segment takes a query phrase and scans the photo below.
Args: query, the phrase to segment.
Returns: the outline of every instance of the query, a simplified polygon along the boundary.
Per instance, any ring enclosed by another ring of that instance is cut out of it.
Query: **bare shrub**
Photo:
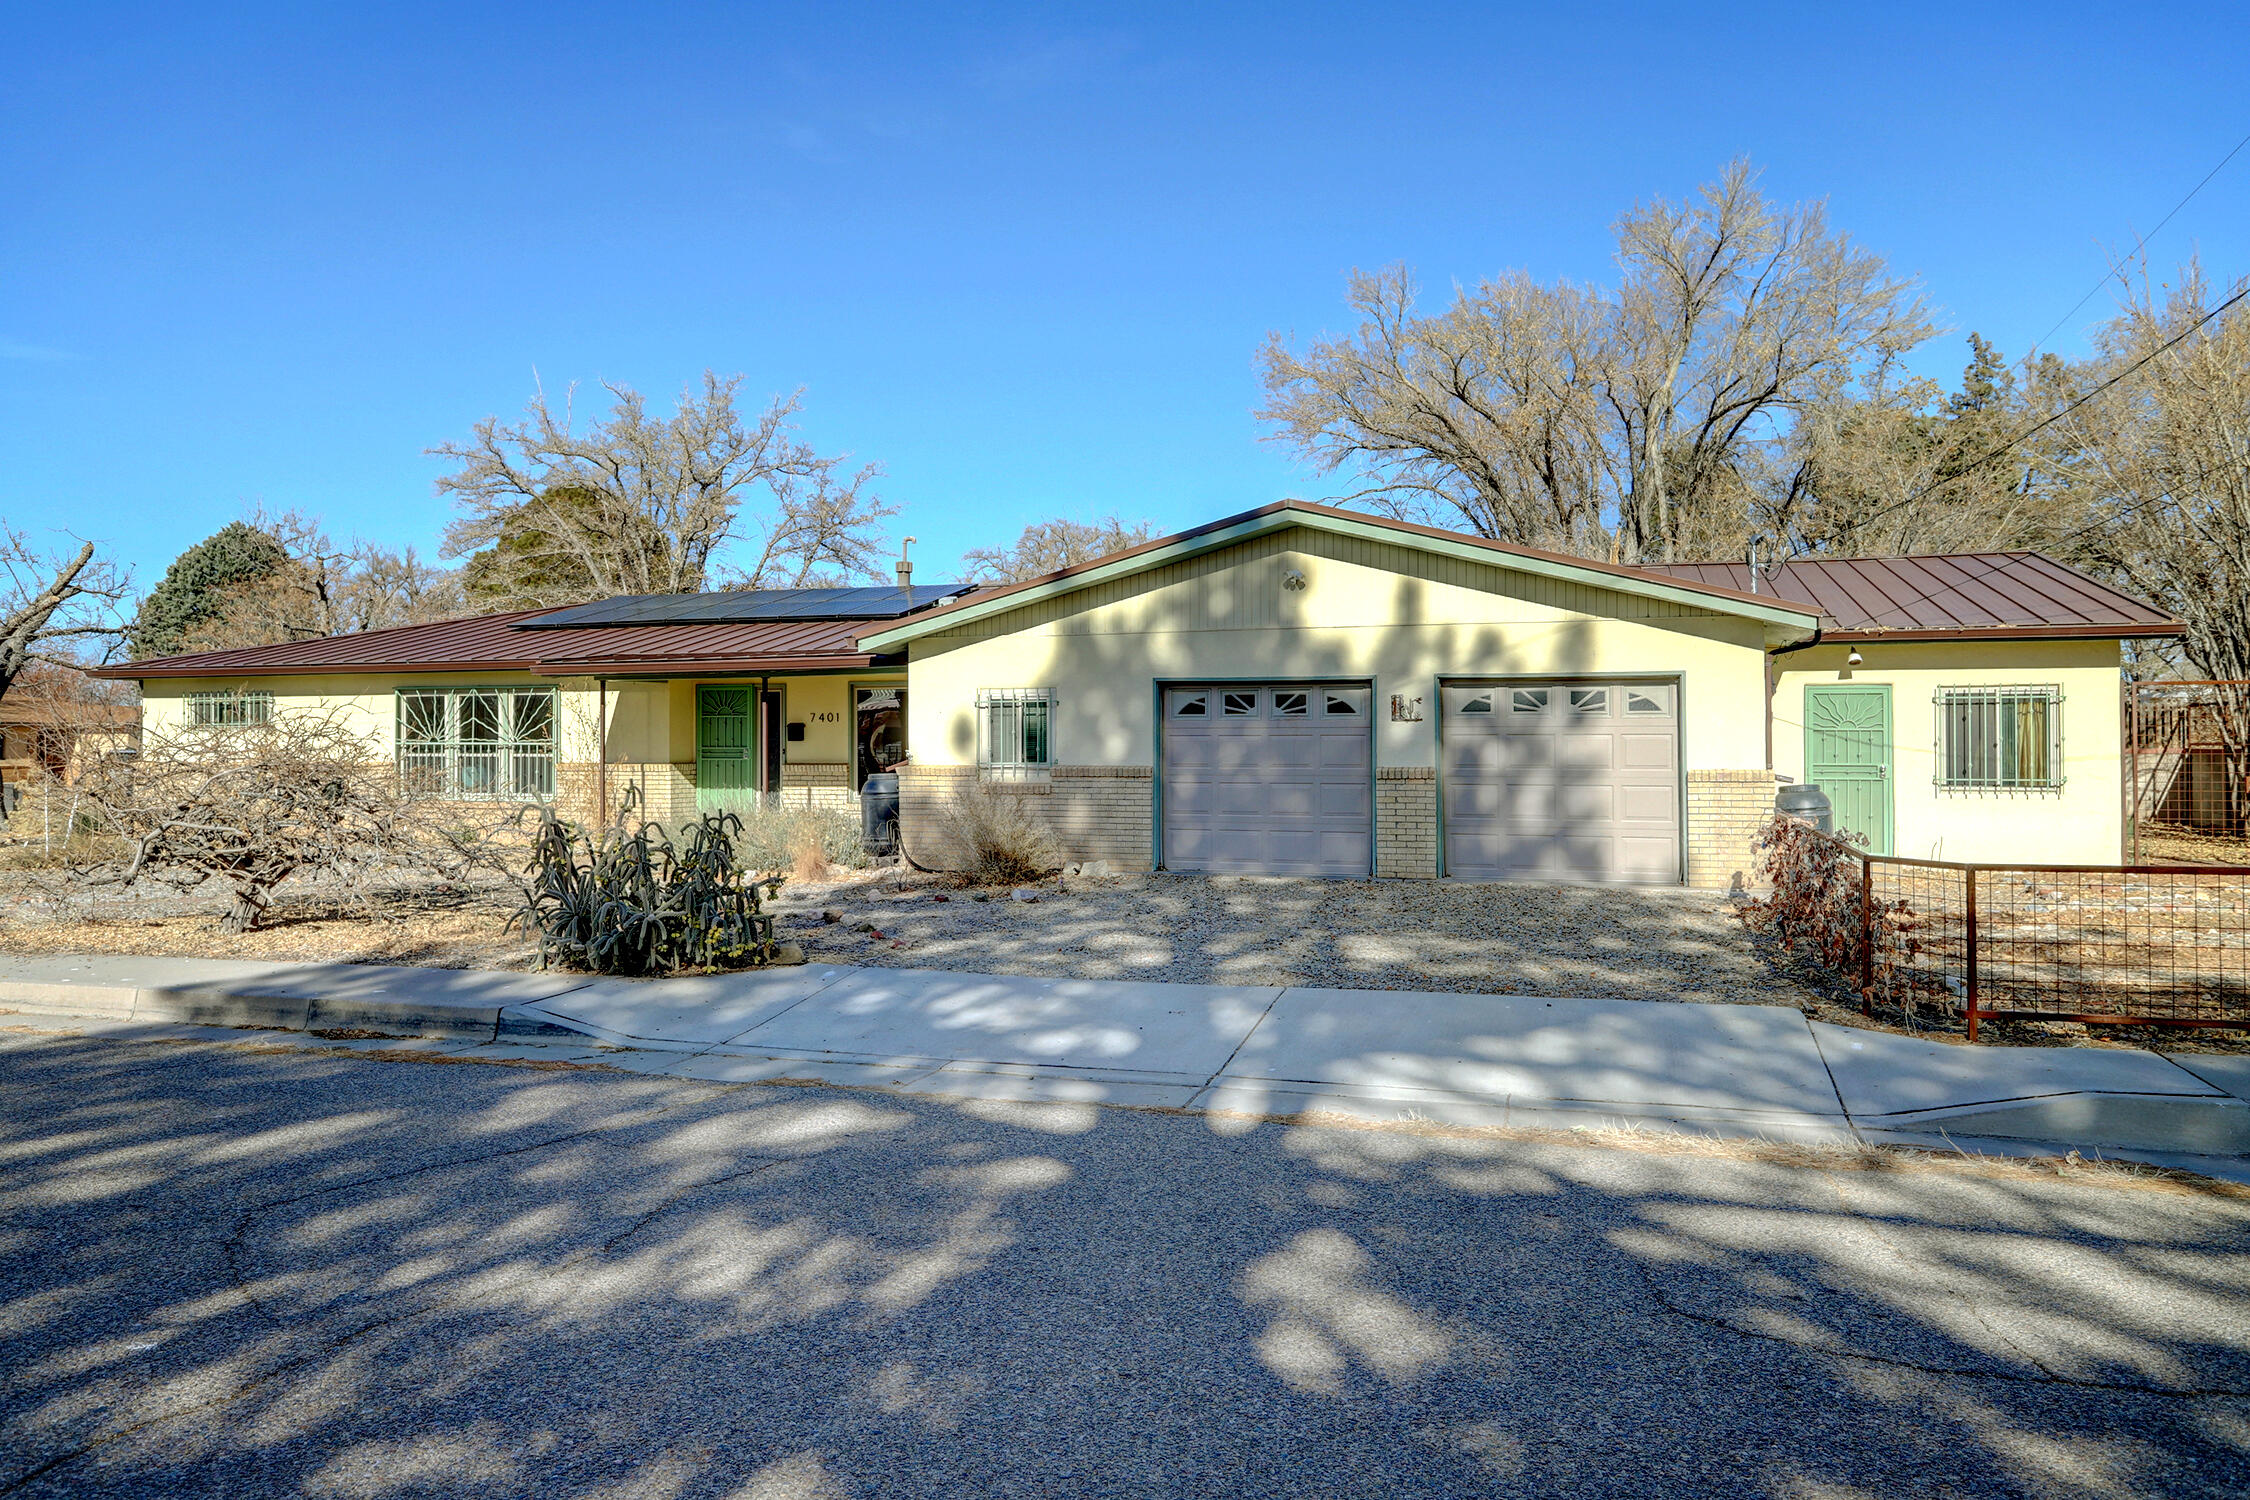
[[[1803,820],[1776,813],[1764,826],[1752,846],[1763,855],[1763,873],[1772,886],[1768,897],[1744,907],[1741,914],[1751,928],[1768,933],[1845,981],[1855,984],[1870,963],[1878,975],[1886,974],[1919,946],[1911,933],[1917,917],[1907,901],[1868,899],[1862,891],[1863,871],[1860,856],[1867,838],[1857,833],[1824,834]],[[1870,935],[1876,946],[1871,960],[1864,950]]]
[[[998,795],[978,787],[958,797],[944,819],[947,834],[960,852],[963,862],[960,873],[965,882],[978,885],[1010,885],[1039,879],[1061,867],[1064,859],[1051,831],[1025,808],[1022,798]]]
[[[761,805],[757,793],[744,793],[738,805],[728,805],[726,799],[714,799],[717,806],[738,816],[741,826],[734,844],[745,867],[771,871],[787,871],[800,883],[827,879],[839,868],[861,868],[867,864],[856,809],[803,805],[789,806]]]
[[[230,889],[233,900],[220,925],[235,934],[257,927],[278,885],[294,877],[329,877],[351,886],[378,865],[412,862],[420,852],[420,805],[372,743],[331,714],[297,714],[260,724],[190,729],[149,737],[139,757],[94,765],[80,783],[86,812],[107,837],[106,852],[72,871],[81,884],[131,886],[146,882],[184,891],[215,880]]]

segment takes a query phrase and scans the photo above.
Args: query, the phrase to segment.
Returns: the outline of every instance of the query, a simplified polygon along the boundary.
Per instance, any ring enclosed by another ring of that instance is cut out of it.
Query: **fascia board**
[[[1250,519],[1238,525],[1183,539],[1176,546],[1120,559],[1073,576],[916,620],[858,639],[862,651],[890,651],[920,637],[1229,546],[1277,530],[1297,526],[1422,550],[1487,566],[1520,571],[1622,593],[1663,600],[1715,613],[1736,615],[1811,634],[1820,623],[1817,613],[1778,603],[1766,607],[1652,577],[1633,577],[1391,529],[1321,512],[1288,509]]]

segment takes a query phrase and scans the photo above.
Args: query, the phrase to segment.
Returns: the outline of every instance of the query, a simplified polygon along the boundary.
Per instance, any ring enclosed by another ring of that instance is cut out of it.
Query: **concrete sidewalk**
[[[1215,1119],[1325,1111],[1381,1121],[1541,1127],[1623,1124],[1802,1140],[1861,1140],[2009,1151],[2066,1147],[2142,1157],[2250,1180],[2250,1057],[2091,1048],[1972,1047],[1826,1025],[1779,1007],[1071,980],[818,965],[715,977],[645,981],[483,971],[123,957],[0,958],[0,1007],[112,1034],[202,1035],[208,1027],[381,1032],[413,1040],[319,1040],[323,1046],[420,1047],[483,1057],[540,1057],[720,1081],[796,1078],[963,1098],[1161,1106],[1212,1111]]]

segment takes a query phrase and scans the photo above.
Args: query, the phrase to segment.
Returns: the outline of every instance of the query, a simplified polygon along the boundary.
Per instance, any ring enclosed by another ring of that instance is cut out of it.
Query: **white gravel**
[[[1724,896],[1697,890],[1151,875],[1056,879],[1038,884],[1035,901],[1010,900],[1008,891],[966,891],[944,877],[886,871],[825,884],[786,887],[776,905],[783,933],[802,941],[813,961],[1082,978],[1474,992],[1806,1006],[1816,997],[1781,970],[1770,945],[1746,932]],[[822,924],[823,909],[841,913],[839,923]]]

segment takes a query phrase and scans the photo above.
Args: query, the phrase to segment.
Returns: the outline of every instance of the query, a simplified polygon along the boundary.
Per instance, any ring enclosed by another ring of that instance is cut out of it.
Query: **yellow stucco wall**
[[[521,673],[454,673],[427,671],[408,674],[327,674],[312,676],[147,679],[143,682],[145,726],[155,735],[176,731],[185,724],[187,695],[202,692],[258,691],[272,694],[276,712],[338,712],[388,758],[395,741],[396,693],[403,688],[489,685],[558,687],[562,733],[561,760],[582,763],[595,761],[600,743],[599,710],[605,695],[595,678],[552,679]],[[756,679],[612,679],[607,682],[608,758],[613,764],[693,762],[696,744],[696,687],[700,681],[756,686]],[[806,724],[806,740],[785,746],[787,762],[848,765],[852,753],[851,687],[902,684],[904,674],[871,672],[863,675],[774,676],[770,684],[784,694],[784,718]]]
[[[909,728],[913,759],[921,765],[974,765],[976,757],[974,705],[978,690],[1053,687],[1055,760],[1065,765],[1150,765],[1155,757],[1153,680],[1185,678],[1373,678],[1380,766],[1427,767],[1436,765],[1439,677],[1640,673],[1684,676],[1686,706],[1685,769],[1763,767],[1764,627],[1753,621],[1382,543],[1293,528],[1102,587],[1091,588],[910,643]],[[1392,695],[1421,699],[1419,721],[1393,721],[1388,703]],[[1285,587],[1290,572],[1303,574],[1305,588]]]
[[[151,734],[173,733],[186,724],[188,696],[205,692],[270,692],[276,713],[339,713],[344,724],[362,733],[388,758],[395,743],[396,692],[411,687],[557,686],[563,760],[593,760],[599,739],[597,716],[598,693],[594,679],[545,679],[525,673],[454,673],[429,671],[406,674],[337,674],[227,678],[143,679],[144,725]],[[620,692],[621,683],[610,685],[611,759],[663,759],[637,753],[651,747],[652,736],[644,730],[645,708],[641,695]]]
[[[1862,644],[1862,665],[1846,666],[1847,646],[1824,646],[1779,657],[1773,707],[1774,767],[1792,779],[1803,778],[1805,687],[1809,684],[1887,684],[1892,696],[1894,829],[1893,854],[1973,862],[2116,863],[2122,858],[2120,656],[2116,642],[2032,641]],[[1950,790],[1936,786],[1936,690],[1947,687],[2050,686],[2062,689],[2063,786],[2053,791]]]

